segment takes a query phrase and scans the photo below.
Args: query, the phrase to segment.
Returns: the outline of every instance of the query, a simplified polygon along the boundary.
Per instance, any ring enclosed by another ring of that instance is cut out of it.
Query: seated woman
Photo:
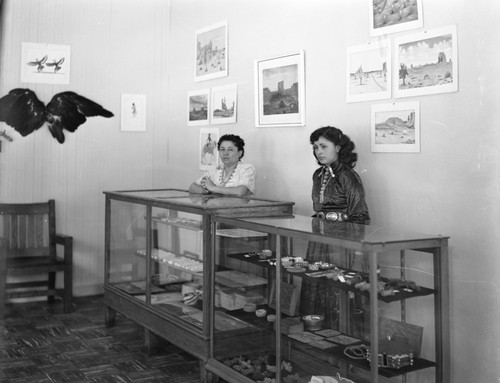
[[[192,193],[197,193],[208,194],[212,193],[236,196],[247,196],[255,194],[255,185],[256,171],[253,165],[241,162],[241,159],[244,155],[244,141],[241,137],[231,134],[225,134],[219,140],[217,146],[221,163],[218,166],[209,168],[203,176],[191,184],[189,190]]]

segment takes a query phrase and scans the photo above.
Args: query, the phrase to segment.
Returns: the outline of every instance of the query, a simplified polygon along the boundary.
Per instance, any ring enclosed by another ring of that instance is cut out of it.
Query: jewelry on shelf
[[[362,344],[360,345],[347,346],[344,350],[344,355],[352,359],[367,359],[368,351],[368,347]]]

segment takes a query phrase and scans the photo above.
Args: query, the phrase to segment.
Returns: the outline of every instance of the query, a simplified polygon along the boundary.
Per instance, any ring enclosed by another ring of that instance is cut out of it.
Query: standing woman
[[[353,224],[368,224],[370,219],[369,213],[365,200],[365,193],[360,177],[353,169],[357,160],[357,154],[353,152],[355,145],[341,130],[334,127],[327,126],[315,130],[310,136],[310,142],[313,148],[313,153],[320,167],[313,174],[312,196],[314,216],[322,220],[337,221],[339,227],[331,228],[339,231],[352,229]],[[325,318],[325,325],[329,328],[338,328],[338,319],[339,309],[346,309],[346,294],[339,290],[314,281],[304,280],[302,285],[300,305],[302,313],[313,314],[323,314]],[[312,241],[308,246],[307,257],[310,263],[322,261],[342,268],[357,269],[365,269],[363,255],[348,253],[344,249]],[[357,306],[361,304],[352,302]]]
[[[236,196],[246,196],[255,194],[255,183],[256,171],[253,165],[241,162],[241,159],[244,155],[244,141],[241,137],[231,134],[227,134],[220,137],[217,146],[221,163],[218,166],[209,168],[206,172],[204,176],[192,183],[189,189],[190,193],[197,193],[208,194],[213,193]]]
[[[315,130],[310,136],[310,142],[313,147],[313,153],[320,167],[314,172],[312,193],[313,207],[316,217],[325,218],[329,220],[346,221],[363,224],[369,223],[370,218],[365,199],[365,192],[359,175],[353,170],[357,160],[357,153],[353,152],[355,145],[353,141],[339,129],[327,126]]]

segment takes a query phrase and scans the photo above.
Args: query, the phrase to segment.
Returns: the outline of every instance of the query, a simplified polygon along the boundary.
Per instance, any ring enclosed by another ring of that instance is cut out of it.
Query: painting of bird
[[[55,94],[46,106],[43,102],[39,100],[34,91],[27,89],[16,88],[12,90],[6,95],[0,98],[0,121],[4,122],[12,127],[24,137],[39,129],[43,126],[47,126],[52,135],[61,144],[65,142],[64,130],[71,132],[75,132],[79,126],[86,122],[87,117],[101,116],[109,118],[115,115],[95,102],[76,93],[71,91],[67,91]]]
[[[37,67],[37,71],[40,72],[42,71],[46,62],[48,58],[48,57],[46,54],[42,59],[38,60],[39,59],[36,59],[27,63],[30,66],[35,66]]]
[[[63,62],[64,64],[65,58],[63,57],[57,61],[54,59],[52,63],[46,63],[46,66],[51,67],[53,67],[54,73],[56,73],[61,69]]]

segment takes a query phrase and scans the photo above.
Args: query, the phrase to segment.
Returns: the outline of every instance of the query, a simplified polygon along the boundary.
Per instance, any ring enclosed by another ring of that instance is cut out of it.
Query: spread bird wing
[[[113,113],[105,109],[100,105],[93,101],[75,93],[76,92],[67,91],[55,95],[51,100],[47,106],[46,112],[47,114],[46,118],[50,132],[60,143],[64,143],[64,136],[63,129],[73,132],[82,124],[86,122],[86,117],[102,116],[107,118],[114,117]]]
[[[46,115],[45,106],[37,97],[35,93],[29,89],[22,89],[18,88],[12,90],[6,95],[0,98],[0,120],[11,126],[23,136],[26,136],[41,127],[44,123]]]

